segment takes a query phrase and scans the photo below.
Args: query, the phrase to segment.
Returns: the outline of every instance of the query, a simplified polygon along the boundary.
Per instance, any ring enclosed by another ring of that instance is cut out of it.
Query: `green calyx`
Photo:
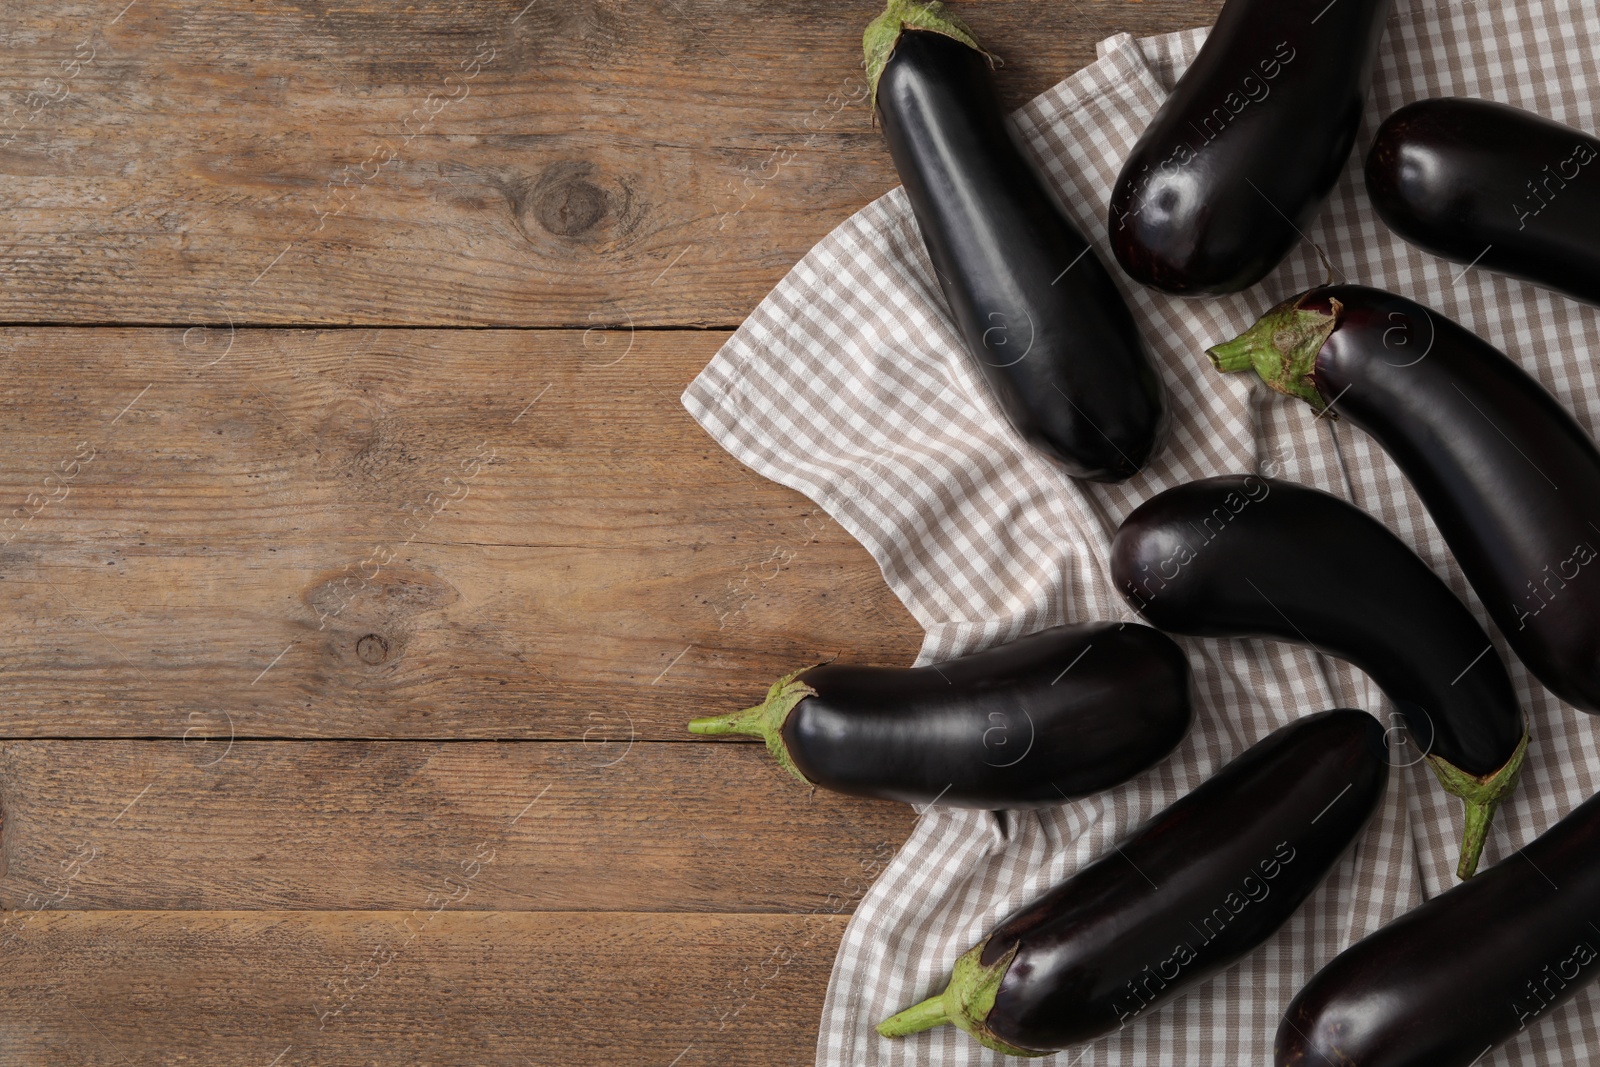
[[[1490,824],[1500,803],[1517,785],[1530,739],[1526,726],[1521,740],[1504,766],[1488,775],[1474,776],[1437,756],[1429,755],[1428,762],[1446,791],[1465,801],[1466,820],[1457,872],[1458,878],[1464,880],[1472,877],[1477,868]]]
[[[1332,299],[1332,313],[1303,309],[1297,306],[1304,293],[1272,308],[1244,333],[1234,339],[1209,348],[1207,352],[1216,368],[1226,373],[1252,369],[1275,391],[1304,400],[1320,415],[1327,407],[1314,383],[1313,374],[1318,353],[1337,325],[1341,304]]]
[[[800,701],[815,694],[815,690],[797,679],[808,667],[784,676],[772,685],[762,703],[738,712],[695,719],[688,724],[689,733],[705,735],[741,735],[762,738],[768,750],[785,769],[802,782],[812,784],[794,764],[783,741],[781,731],[790,713]]]
[[[984,55],[992,63],[995,58],[981,47],[966,24],[947,10],[944,4],[935,0],[889,0],[884,12],[870,23],[863,34],[863,46],[870,93],[870,104],[874,109],[878,82],[903,30],[912,29],[938,33],[962,43]]]
[[[1004,1042],[990,1032],[985,1024],[1001,984],[1019,949],[1015,944],[1001,959],[986,967],[980,963],[987,939],[962,955],[953,966],[950,979],[943,992],[902,1011],[880,1023],[876,1031],[885,1038],[898,1038],[950,1023],[969,1034],[986,1047],[1012,1056],[1041,1057],[1052,1053],[1015,1047]]]

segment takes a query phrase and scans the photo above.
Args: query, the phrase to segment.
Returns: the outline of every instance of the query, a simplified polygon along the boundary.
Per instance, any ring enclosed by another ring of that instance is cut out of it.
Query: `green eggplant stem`
[[[986,1024],[1002,982],[1018,951],[1020,945],[1013,945],[1002,958],[989,965],[980,963],[987,938],[957,959],[952,968],[949,982],[943,991],[892,1016],[878,1025],[877,1032],[885,1038],[898,1038],[946,1024],[953,1024],[970,1035],[986,1047],[1009,1055],[1031,1057],[1050,1055],[1050,1052],[1023,1049],[1008,1044],[991,1033]]]
[[[889,0],[885,10],[868,25],[863,35],[863,47],[870,93],[870,105],[876,115],[875,105],[878,82],[900,36],[904,29],[924,30],[941,34],[968,46],[981,54],[993,64],[995,57],[981,47],[967,25],[947,10],[945,4],[936,0]]]
[[[945,1009],[944,994],[940,993],[898,1013],[878,1024],[877,1031],[882,1037],[897,1038],[948,1024],[952,1021]]]
[[[793,763],[782,736],[782,729],[791,711],[805,698],[815,695],[816,691],[798,679],[808,668],[803,668],[781,678],[770,687],[762,703],[737,712],[694,719],[687,724],[689,732],[701,735],[741,735],[764,739],[768,750],[783,767],[802,782],[813,784]]]
[[[1430,755],[1428,761],[1446,791],[1461,798],[1465,805],[1465,826],[1457,870],[1457,877],[1463,881],[1471,878],[1476,871],[1493,817],[1501,802],[1516,786],[1523,766],[1529,741],[1527,727],[1514,752],[1503,767],[1488,775],[1474,776],[1438,757]]]
[[[1207,352],[1217,369],[1229,373],[1254,369],[1269,387],[1283,394],[1306,401],[1320,414],[1327,409],[1314,381],[1315,362],[1322,346],[1337,326],[1341,304],[1332,300],[1333,313],[1302,309],[1296,305],[1301,297],[1297,296],[1271,309],[1239,337],[1209,348]]]

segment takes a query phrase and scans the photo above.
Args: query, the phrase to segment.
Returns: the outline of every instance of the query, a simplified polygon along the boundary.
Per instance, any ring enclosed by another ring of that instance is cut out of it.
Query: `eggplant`
[[[828,664],[789,674],[772,685],[763,703],[741,712],[691,721],[689,731],[699,734],[742,734],[761,737],[780,764],[804,782],[851,795],[978,809],[1030,809],[1092,794],[1125,782],[1169,754],[1185,736],[1192,719],[1192,687],[1186,656],[1170,638],[1145,626],[1110,622],[1056,626],[983,651],[923,667],[895,668]]]
[[[1588,713],[1600,713],[1600,546],[1600,452],[1582,426],[1537,381],[1499,350],[1451,320],[1403,297],[1368,287],[1338,286],[1313,289],[1274,308],[1240,338],[1209,350],[1216,365],[1225,372],[1254,367],[1270,387],[1340,416],[1373,436],[1411,482],[1494,623],[1529,670],[1558,698]]]
[[[1404,240],[1436,256],[1519,278],[1592,304],[1600,304],[1600,139],[1512,106],[1465,97],[1422,100],[1395,111],[1382,125],[1366,160],[1365,179],[1369,198],[1383,221]]]
[[[985,54],[966,27],[936,3],[891,0],[885,12],[869,26],[863,38],[874,107],[945,298],[969,354],[1007,420],[1025,441],[1076,479],[1119,482],[1141,469],[1161,448],[1170,422],[1164,387],[1127,304],[1097,254],[1021,151],[1000,104]]]
[[[1471,880],[1431,899],[1335,956],[1293,999],[1276,1034],[1276,1067],[1468,1067],[1569,999],[1600,973],[1600,799],[1594,796],[1518,852]]]
[[[1375,58],[1392,0],[1227,0],[1203,47],[1126,159],[1110,199],[1108,228],[1113,250],[1124,271],[1141,283],[1176,295],[1231,294],[1255,284],[1283,260],[1302,235],[1332,189],[1354,145]]]
[[[951,1022],[990,1048],[1013,1055],[1041,1055],[1111,1033],[1237,961],[1277,931],[1319,884],[1368,823],[1384,791],[1388,773],[1383,727],[1366,712],[1341,708],[1303,717],[1265,737],[1115,848],[1004,920],[957,960],[945,991],[880,1023],[878,1033],[894,1038]]]
[[[1167,632],[1204,637],[1268,637],[1304,645],[1348,661],[1371,677],[1391,700],[1446,791],[1463,799],[1467,811],[1457,875],[1467,879],[1475,870],[1493,814],[1519,776],[1529,737],[1505,665],[1470,612],[1434,572],[1381,523],[1336,496],[1293,483],[1249,475],[1208,478],[1169,489],[1144,502],[1125,519],[1112,542],[1112,580],[1143,618]]]

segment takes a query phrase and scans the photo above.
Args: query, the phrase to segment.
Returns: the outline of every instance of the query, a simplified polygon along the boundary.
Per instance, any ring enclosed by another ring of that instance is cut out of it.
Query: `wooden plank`
[[[665,0],[657,5],[450,0],[401,7],[363,0],[326,8],[290,0],[226,0],[200,5],[55,0],[0,12],[8,60],[0,76],[0,167],[8,193],[0,207],[0,321],[474,325],[735,324],[826,231],[897,182],[862,100],[860,33],[877,3],[767,3],[753,24],[748,4],[724,0]],[[1007,62],[998,75],[1007,103],[1018,104],[1093,60],[1093,42],[1120,30],[1144,35],[1212,22],[1221,0],[988,0],[960,5],[962,14]]]
[[[13,328],[0,333],[7,386],[0,407],[0,579],[0,600],[9,622],[0,736],[183,736],[187,732],[254,737],[683,738],[687,718],[754,702],[777,675],[831,657],[909,663],[920,635],[862,548],[804,497],[762,479],[724,453],[683,411],[677,397],[726,335],[662,330],[603,336],[560,331],[219,331]]]
[[[454,907],[502,911],[846,912],[899,847],[914,819],[910,807],[809,790],[779,769],[761,746],[751,744],[203,742],[196,736],[189,743],[117,741],[13,742],[0,747],[0,853],[5,859],[0,906],[26,913],[38,908],[240,910],[245,909],[408,910],[430,890],[448,884],[465,894]]]
[[[799,1067],[813,1063],[815,1032],[829,969],[845,924],[838,916],[711,916],[438,911],[420,899],[410,913],[41,912],[8,941],[0,987],[0,1030],[6,1064],[105,1067],[191,1063],[285,1067],[390,1063],[487,1067],[656,1065],[660,1067]]]

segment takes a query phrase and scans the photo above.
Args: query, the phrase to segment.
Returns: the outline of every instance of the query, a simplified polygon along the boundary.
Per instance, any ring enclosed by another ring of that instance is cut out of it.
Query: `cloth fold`
[[[939,661],[1066,621],[1134,617],[1110,584],[1106,559],[1118,522],[1141,501],[1170,486],[1211,475],[1252,471],[1314,485],[1367,509],[1412,547],[1490,625],[1434,526],[1397,467],[1360,432],[1270,392],[1251,376],[1217,374],[1203,349],[1238,333],[1277,300],[1327,280],[1319,245],[1341,278],[1403,292],[1460,322],[1515,357],[1595,433],[1600,404],[1591,352],[1600,351],[1600,312],[1527,285],[1438,260],[1401,243],[1376,218],[1361,187],[1359,151],[1300,247],[1261,284],[1233,297],[1184,301],[1137,287],[1113,268],[1166,380],[1175,417],[1168,447],[1144,473],[1120,486],[1072,483],[1011,433],[970,362],[950,321],[902,189],[893,190],[846,220],[798,262],[684,392],[684,406],[715,440],[749,467],[812,498],[869,550],[891,588],[927,633],[918,663]],[[1006,1062],[950,1026],[890,1042],[873,1031],[878,1020],[939,990],[953,960],[1007,913],[1083,866],[1268,732],[1307,712],[1351,705],[1393,722],[1394,710],[1364,675],[1341,662],[1275,642],[1183,639],[1200,694],[1195,728],[1174,755],[1134,781],[1095,797],[1043,811],[989,813],[930,808],[858,906],[842,940],[819,1027],[818,1067],[975,1067]],[[1308,977],[1341,949],[1451,884],[1462,814],[1411,750],[1402,750],[1372,827],[1280,933],[1237,966],[1103,1040],[1038,1062],[1065,1066],[1209,1067],[1269,1063],[1281,1011]],[[1461,94],[1502,100],[1587,131],[1600,126],[1600,9],[1581,0],[1399,0],[1391,17],[1358,145],[1368,145],[1382,117],[1416,98]],[[1123,33],[1100,43],[1096,62],[1024,105],[1013,117],[1018,136],[1109,265],[1104,208],[1121,163],[1205,38],[1203,28],[1139,41]],[[1531,723],[1533,739],[1521,787],[1496,817],[1483,864],[1505,858],[1596,790],[1600,767],[1594,720],[1560,703],[1532,679],[1494,633]],[[1587,1062],[1600,1046],[1600,988],[1593,987],[1481,1062],[1481,1067]]]

